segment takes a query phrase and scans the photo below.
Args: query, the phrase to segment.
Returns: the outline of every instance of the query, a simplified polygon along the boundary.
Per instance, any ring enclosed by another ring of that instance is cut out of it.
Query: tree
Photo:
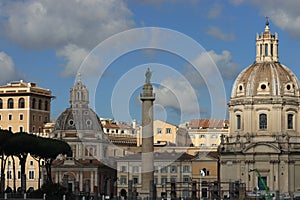
[[[4,187],[5,179],[5,169],[6,161],[7,159],[5,146],[7,142],[13,135],[13,133],[11,131],[5,130],[0,129],[0,153],[1,165],[0,174],[1,178],[0,183],[0,192],[3,193],[5,189]]]
[[[60,154],[69,156],[72,155],[71,147],[65,142],[61,140],[54,139],[48,138],[43,138],[39,137],[36,143],[35,149],[31,152],[32,156],[39,160],[43,159],[45,162],[45,167],[47,175],[47,183],[52,183],[51,167],[53,162],[57,157]]]
[[[13,134],[13,136],[9,139],[5,145],[5,147],[7,155],[13,155],[17,157],[18,157],[20,163],[21,169],[21,186],[22,192],[26,192],[26,175],[25,170],[26,162],[28,154],[32,152],[35,147],[36,137],[38,136],[28,134],[28,133],[23,132],[20,132]]]

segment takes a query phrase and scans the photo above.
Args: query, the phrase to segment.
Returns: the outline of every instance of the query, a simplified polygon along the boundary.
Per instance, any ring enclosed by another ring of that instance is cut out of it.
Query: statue
[[[150,84],[150,81],[152,73],[149,68],[148,68],[145,75],[146,77],[145,83],[148,84]]]

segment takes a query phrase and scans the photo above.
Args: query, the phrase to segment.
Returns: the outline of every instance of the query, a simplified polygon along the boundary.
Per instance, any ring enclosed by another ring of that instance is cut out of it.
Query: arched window
[[[34,109],[35,109],[36,99],[34,98],[33,97],[32,102],[31,108]]]
[[[287,117],[287,129],[293,129],[293,119],[294,115],[292,114],[288,114]]]
[[[0,109],[3,109],[3,102],[1,98],[0,99]]]
[[[19,108],[25,108],[25,102],[24,98],[20,98],[19,101],[19,106],[18,104]]]
[[[47,111],[48,109],[48,103],[47,99],[44,103],[44,110]]]
[[[236,115],[236,126],[237,130],[241,129],[241,115]]]
[[[14,107],[14,102],[12,98],[9,98],[7,104],[7,108],[9,109],[13,109]]]
[[[263,130],[267,129],[267,115],[265,114],[260,114],[259,117],[259,129]]]
[[[265,44],[265,56],[268,56],[268,44]]]
[[[42,100],[39,100],[38,103],[38,109],[41,110],[42,108]]]

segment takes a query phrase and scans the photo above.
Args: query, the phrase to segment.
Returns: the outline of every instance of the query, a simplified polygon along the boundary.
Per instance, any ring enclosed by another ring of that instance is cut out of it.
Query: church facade
[[[260,190],[264,190],[262,179],[265,183],[270,191],[278,191],[281,193],[292,193],[300,189],[300,128],[299,124],[300,114],[299,82],[291,70],[279,62],[278,47],[278,34],[271,34],[268,21],[263,33],[257,34],[256,41],[256,58],[255,62],[242,71],[238,76],[233,86],[230,100],[228,104],[229,108],[230,128],[229,136],[223,137],[219,146],[220,162],[220,181],[224,182],[239,181],[245,183],[247,191],[254,191],[258,186]]]
[[[65,141],[69,144],[73,152],[73,156],[69,158],[64,158],[56,159],[52,166],[53,182],[61,184],[67,188],[68,192],[76,194],[80,194],[97,196],[102,195],[114,195],[114,184],[116,177],[116,171],[113,165],[115,164],[109,162],[108,155],[109,140],[103,132],[102,126],[98,116],[89,106],[89,93],[87,88],[79,79],[70,90],[70,107],[63,111],[56,121],[51,137]]]

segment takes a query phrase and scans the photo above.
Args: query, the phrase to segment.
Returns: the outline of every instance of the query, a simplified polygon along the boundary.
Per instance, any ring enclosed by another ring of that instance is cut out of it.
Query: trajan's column
[[[141,196],[152,196],[151,188],[151,184],[154,180],[154,170],[153,153],[154,149],[153,144],[153,101],[155,100],[155,96],[153,93],[153,88],[150,82],[150,80],[152,73],[148,67],[146,74],[145,73],[146,78],[142,93],[140,94],[140,98],[142,102],[142,185]]]

